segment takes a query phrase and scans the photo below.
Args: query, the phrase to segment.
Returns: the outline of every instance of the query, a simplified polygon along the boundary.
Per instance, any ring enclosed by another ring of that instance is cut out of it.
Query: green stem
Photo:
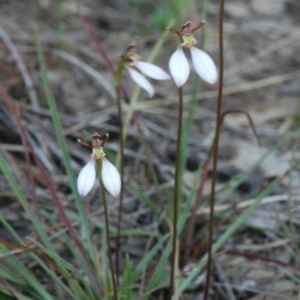
[[[124,143],[125,137],[123,136],[124,130],[122,115],[121,91],[121,85],[122,75],[124,67],[124,62],[122,57],[119,62],[117,67],[117,71],[115,77],[116,92],[117,98],[118,115],[119,125],[119,152],[117,158],[117,165],[120,165],[121,185],[121,189],[119,197],[119,201],[118,222],[117,226],[116,249],[116,265],[117,283],[118,281],[119,268],[120,248],[120,237],[122,218],[123,206],[124,184]]]
[[[172,252],[171,273],[170,284],[169,299],[171,300],[174,293],[175,277],[176,269],[175,271],[176,265],[176,250],[177,230],[178,208],[179,196],[181,187],[179,186],[180,178],[180,171],[179,173],[180,166],[181,148],[182,130],[183,108],[183,101],[182,86],[178,90],[179,105],[178,112],[178,121],[177,138],[176,155],[175,178],[174,194],[173,217],[173,227],[172,248]]]
[[[109,216],[106,198],[106,195],[104,185],[102,179],[102,160],[100,159],[101,160],[96,160],[97,164],[98,178],[99,178],[101,194],[103,202],[104,207],[105,223],[106,239],[108,256],[110,265],[111,276],[113,285],[114,300],[118,300],[117,290],[117,286],[115,277],[114,266],[112,258],[111,245],[110,240],[111,240],[110,236],[109,227]]]
[[[193,91],[191,105],[189,109],[189,113],[184,123],[186,125],[184,128],[184,137],[183,146],[185,147],[184,154],[187,150],[188,146],[188,140],[190,136],[191,132],[191,128],[194,120],[194,116],[197,109],[198,99],[197,94],[201,89],[201,77],[197,76]],[[207,174],[205,164],[204,165],[204,170],[202,179],[200,180],[197,195],[194,203],[192,212],[190,220],[188,222],[186,235],[186,239],[185,241],[186,245],[191,245],[194,234],[195,225],[196,219],[196,211],[200,204],[201,198],[200,193],[202,189],[204,182],[203,178],[207,178],[205,174]],[[207,14],[207,4],[208,0],[202,1],[201,19],[205,21]],[[200,49],[203,49],[205,44],[205,39],[206,35],[205,30],[203,27],[201,34]],[[191,251],[190,247],[186,247],[183,262],[187,262],[189,256]],[[195,10],[195,7],[191,8]]]
[[[119,201],[118,222],[117,227],[116,248],[116,265],[117,283],[118,281],[119,268],[120,246],[120,237],[122,218],[123,205],[124,183],[124,148],[123,127],[122,113],[121,92],[121,86],[117,86],[116,88],[117,98],[118,111],[119,127],[119,151],[120,163],[121,185],[121,189],[119,197]]]
[[[222,100],[224,67],[223,48],[223,28],[224,6],[224,0],[220,0],[219,23],[219,58],[220,70],[219,79],[218,100],[217,105],[216,128],[216,132],[214,141],[213,154],[213,162],[212,179],[211,188],[210,211],[209,225],[208,242],[208,255],[206,271],[206,281],[204,295],[204,300],[207,300],[209,296],[209,291],[211,271],[212,257],[213,232],[214,214],[215,191],[215,187],[217,174],[217,168],[218,150],[220,134],[222,119]]]

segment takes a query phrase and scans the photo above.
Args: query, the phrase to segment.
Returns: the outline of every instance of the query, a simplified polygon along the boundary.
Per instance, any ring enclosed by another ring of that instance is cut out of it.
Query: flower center
[[[189,48],[197,44],[197,42],[195,38],[194,38],[192,34],[188,35],[184,35],[182,36],[183,40],[183,43],[181,44],[183,47],[187,47]]]
[[[101,159],[103,159],[105,156],[105,154],[102,147],[98,147],[100,148],[93,148],[92,157],[92,158],[96,160]]]

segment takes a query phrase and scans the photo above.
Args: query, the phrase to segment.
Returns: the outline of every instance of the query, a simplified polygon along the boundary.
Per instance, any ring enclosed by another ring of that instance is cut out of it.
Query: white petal
[[[80,195],[84,197],[85,196],[90,192],[93,187],[95,183],[96,178],[95,161],[92,159],[86,164],[80,172],[77,179],[77,188]]]
[[[133,81],[136,83],[142,88],[147,91],[148,94],[150,98],[154,95],[154,89],[152,85],[145,79],[145,77],[138,72],[132,68],[128,67],[126,67]]]
[[[193,63],[195,70],[200,77],[205,81],[211,84],[215,84],[217,81],[217,69],[215,64],[211,57],[205,52],[195,47],[191,47],[190,49]]]
[[[157,66],[153,64],[145,62],[139,62],[139,61],[134,64],[142,73],[143,73],[147,76],[154,79],[159,80],[169,80],[170,78],[170,77],[164,70]]]
[[[169,61],[169,69],[175,83],[177,87],[179,87],[183,86],[186,82],[188,78],[190,73],[190,69],[188,61],[182,49],[183,48],[178,48],[172,55]]]
[[[120,175],[116,167],[105,158],[103,158],[102,163],[102,180],[105,187],[109,193],[116,197],[117,196],[119,195],[121,188],[121,180]]]

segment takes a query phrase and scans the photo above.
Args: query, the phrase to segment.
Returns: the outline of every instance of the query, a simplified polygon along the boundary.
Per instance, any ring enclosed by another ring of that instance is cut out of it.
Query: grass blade
[[[36,43],[38,58],[43,85],[46,96],[47,101],[51,114],[53,124],[55,132],[60,148],[62,152],[62,157],[70,183],[71,188],[74,196],[76,205],[84,232],[84,238],[87,242],[89,252],[93,262],[93,266],[96,267],[96,262],[94,250],[88,221],[86,217],[82,200],[78,193],[77,188],[75,175],[71,166],[71,160],[70,155],[68,151],[66,142],[63,133],[62,125],[59,117],[59,113],[57,105],[55,100],[52,94],[51,95],[50,87],[47,75],[47,71],[45,59],[43,55],[41,42],[37,33],[36,38]],[[82,256],[85,261],[88,273],[97,290],[101,295],[101,288],[93,269],[83,249],[79,243],[76,235],[72,234],[74,232],[71,226],[67,229],[69,230],[74,242]]]

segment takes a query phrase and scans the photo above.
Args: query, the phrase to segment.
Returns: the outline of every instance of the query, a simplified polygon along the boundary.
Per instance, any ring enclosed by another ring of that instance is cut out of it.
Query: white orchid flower
[[[178,34],[182,42],[178,49],[173,53],[169,61],[169,69],[175,83],[178,88],[183,86],[186,82],[188,78],[190,73],[190,69],[188,61],[184,53],[183,48],[189,48],[191,53],[192,62],[195,70],[198,75],[205,81],[211,84],[216,84],[218,75],[217,73],[217,69],[215,64],[211,57],[205,52],[195,47],[197,42],[193,36],[193,33],[198,29],[204,25],[204,21],[195,28],[191,28],[191,22],[187,22],[182,28],[181,32],[170,29],[174,33]]]
[[[148,93],[149,98],[153,97],[155,91],[153,87],[147,79],[142,75],[145,75],[153,79],[158,80],[170,80],[170,76],[163,70],[159,67],[151,63],[145,62],[140,61],[140,57],[135,53],[135,48],[136,40],[126,50],[124,54],[121,56],[124,62],[126,68],[132,80]]]
[[[85,197],[92,189],[95,183],[96,179],[96,175],[95,160],[91,159],[82,169],[79,174],[77,180],[77,187],[79,194],[83,197]]]
[[[180,47],[174,52],[169,61],[169,66],[170,72],[172,76],[177,87],[180,87],[184,85],[188,78],[190,73],[190,68],[189,63],[184,53],[182,48]]]
[[[103,147],[108,138],[108,134],[103,141],[100,140],[100,136],[96,132],[93,136],[93,140],[92,144],[85,143],[78,140],[81,144],[86,146],[92,148],[93,152],[90,160],[83,168],[80,172],[77,179],[77,188],[80,195],[84,197],[91,191],[95,183],[96,179],[96,174],[97,160],[102,160],[102,175],[101,173],[103,184],[107,191],[115,197],[119,195],[121,188],[121,180],[120,175],[118,171],[114,165],[105,158],[105,154],[103,150]]]

